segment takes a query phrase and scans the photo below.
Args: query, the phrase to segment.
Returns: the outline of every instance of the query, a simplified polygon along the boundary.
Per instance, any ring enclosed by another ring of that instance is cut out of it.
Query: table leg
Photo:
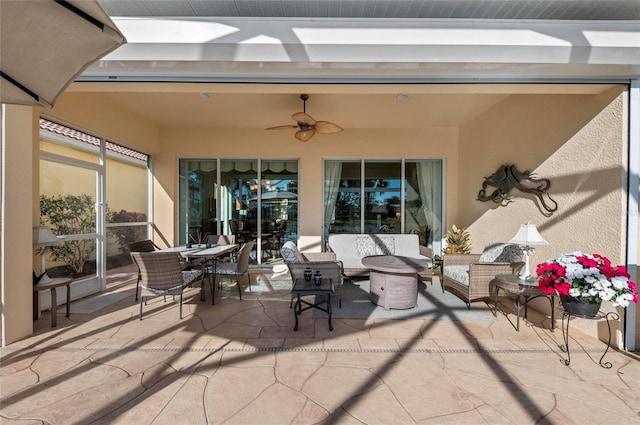
[[[56,328],[57,324],[57,291],[55,287],[51,287],[51,326]]]
[[[520,332],[519,331],[520,311],[521,310],[520,295],[517,295],[516,300],[516,316],[517,314],[516,323],[516,331]],[[526,303],[525,305],[525,312],[526,310]]]
[[[301,314],[301,298],[299,294],[298,293],[296,302],[294,308],[294,316],[295,320],[294,331],[297,331],[298,325],[298,315]]]
[[[66,316],[67,318],[70,317],[70,303],[71,299],[70,292],[70,283],[66,285],[66,292],[67,290],[66,297]]]
[[[567,359],[563,363],[568,366],[570,363],[569,340],[569,328],[570,316],[563,312],[562,323],[562,327],[564,344],[559,347],[561,351],[567,353]],[[566,325],[564,324],[566,320]]]
[[[37,320],[39,319],[40,307],[40,291],[38,291],[34,290],[33,295],[33,320]]]
[[[550,299],[551,313],[551,331],[553,332],[555,328],[555,307],[554,309],[555,303],[555,296],[553,295],[551,295],[549,299]]]
[[[605,318],[607,323],[608,333],[608,339],[607,346],[604,352],[599,361],[599,363],[603,368],[607,368],[608,369],[612,368],[612,363],[608,362],[603,362],[603,360],[609,349],[611,340],[611,332],[609,318],[610,314],[613,320],[618,320],[620,316],[616,313],[614,312],[610,312],[604,315]]]
[[[328,320],[329,330],[331,331],[333,330],[332,323],[332,311],[331,300],[331,296],[329,293],[327,296],[327,304],[328,316]]]

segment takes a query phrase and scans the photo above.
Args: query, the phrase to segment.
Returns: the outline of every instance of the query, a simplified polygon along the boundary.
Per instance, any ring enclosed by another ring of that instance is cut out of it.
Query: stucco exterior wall
[[[0,282],[2,282],[1,319],[2,344],[7,344],[18,340],[32,333],[32,264],[34,260],[32,241],[32,195],[34,188],[32,155],[37,138],[33,131],[34,115],[31,107],[0,105],[4,109],[2,130],[3,160],[1,170],[3,174],[2,181],[3,210],[1,218],[2,222],[2,232],[0,232],[0,242],[2,246],[0,264]]]
[[[626,188],[627,148],[623,102],[623,87],[617,87],[597,96],[511,96],[460,130],[460,180],[466,183],[460,191],[458,225],[467,227],[470,232],[474,252],[481,252],[487,241],[508,241],[515,235],[521,223],[528,221],[534,222],[549,245],[537,248],[530,261],[533,273],[537,264],[566,252],[579,251],[603,254],[618,264],[624,264],[626,252]],[[519,170],[530,170],[551,181],[550,194],[558,204],[558,210],[551,215],[545,215],[530,196],[515,190],[513,202],[506,207],[476,200],[484,176],[490,176],[501,164],[516,164]],[[606,329],[594,321],[576,321],[576,327],[606,339]],[[622,346],[621,332],[616,328],[617,345]],[[601,311],[609,311],[614,308],[606,302]],[[544,310],[547,304],[539,303],[535,305]]]

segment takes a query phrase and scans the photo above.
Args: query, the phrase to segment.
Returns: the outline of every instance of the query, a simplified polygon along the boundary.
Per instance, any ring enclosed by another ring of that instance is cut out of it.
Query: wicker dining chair
[[[251,279],[249,271],[249,263],[250,255],[255,245],[256,241],[250,241],[242,245],[237,255],[237,262],[222,262],[217,265],[213,282],[211,286],[212,292],[212,298],[214,295],[213,287],[216,280],[220,286],[222,284],[218,280],[219,277],[229,277],[230,279],[235,278],[238,287],[239,297],[242,300],[242,291],[240,279],[241,276],[247,276],[247,278],[250,292],[251,290]]]
[[[179,295],[179,316],[182,320],[182,314],[183,292],[186,287],[193,287],[196,282],[200,282],[201,295],[204,291],[204,275],[202,270],[194,269],[187,271],[183,270],[179,254],[168,252],[132,252],[131,256],[139,268],[141,277],[140,284],[140,321],[142,318],[143,304],[146,304],[147,298],[153,296]]]
[[[127,247],[130,253],[135,252],[151,252],[161,249],[152,241],[148,239],[133,242],[128,244]],[[139,298],[139,286],[141,277],[139,267],[138,272],[136,286],[135,302],[137,302]]]

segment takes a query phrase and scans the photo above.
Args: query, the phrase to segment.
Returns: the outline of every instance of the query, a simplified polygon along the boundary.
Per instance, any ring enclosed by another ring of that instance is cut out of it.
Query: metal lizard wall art
[[[501,165],[497,171],[490,176],[485,178],[478,196],[478,200],[483,201],[492,201],[504,206],[512,201],[513,196],[509,194],[512,189],[517,189],[524,193],[531,194],[539,200],[541,206],[549,215],[558,210],[557,202],[552,199],[547,192],[550,187],[550,180],[545,178],[538,178],[528,170],[521,172],[517,169],[515,165]],[[531,187],[527,186],[527,182],[538,186]],[[489,187],[496,188],[487,194]]]

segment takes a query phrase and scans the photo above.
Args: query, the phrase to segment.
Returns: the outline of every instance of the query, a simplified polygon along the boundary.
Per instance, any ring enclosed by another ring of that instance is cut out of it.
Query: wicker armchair
[[[142,311],[148,297],[153,296],[179,295],[179,316],[182,320],[182,310],[183,292],[186,287],[193,286],[196,282],[200,282],[200,289],[202,294],[204,291],[204,283],[203,279],[204,275],[201,270],[195,270],[183,271],[179,254],[168,252],[132,252],[131,256],[139,268],[141,277],[140,284],[140,320],[142,320]]]
[[[488,243],[483,254],[444,254],[443,259],[441,283],[443,294],[446,289],[460,297],[467,305],[467,309],[471,307],[471,302],[491,296],[491,283],[496,275],[516,273],[522,266],[520,247],[515,245]]]

